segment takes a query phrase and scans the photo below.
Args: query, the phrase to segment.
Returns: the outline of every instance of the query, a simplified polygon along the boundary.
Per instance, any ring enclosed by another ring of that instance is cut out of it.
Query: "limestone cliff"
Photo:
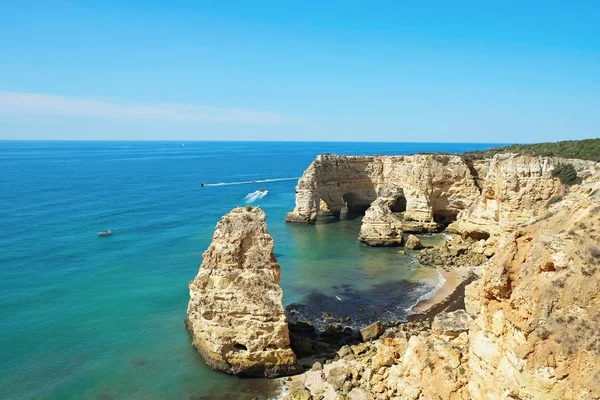
[[[411,227],[414,223],[422,229],[424,223],[427,229],[433,229],[440,223],[450,222],[480,194],[468,166],[461,157],[446,155],[376,156],[361,156],[351,157],[331,155],[320,155],[307,169],[299,181],[296,190],[296,207],[286,218],[287,222],[306,223],[314,223],[320,211],[321,204],[325,203],[330,213],[339,214],[345,206],[349,212],[366,210],[378,198],[386,199],[391,210],[403,214],[403,220]]]
[[[378,340],[352,347],[350,352],[340,352],[338,360],[321,369],[317,368],[293,382],[292,389],[302,392],[306,399],[316,398],[407,399],[465,399],[483,400],[506,399],[534,400],[541,399],[600,399],[600,217],[600,170],[597,163],[541,157],[500,155],[488,160],[479,160],[469,166],[473,179],[483,190],[459,215],[452,227],[468,235],[472,250],[484,253],[492,238],[495,250],[479,269],[479,277],[465,289],[465,309],[436,315],[430,331],[407,335],[405,331],[391,328]],[[552,176],[557,165],[566,161],[574,165],[583,183],[568,187]]]
[[[438,230],[450,224],[449,230],[477,240],[491,238],[487,244],[495,247],[501,232],[530,224],[542,215],[550,199],[565,196],[565,186],[552,174],[557,165],[564,163],[572,164],[583,179],[599,172],[597,163],[579,160],[567,160],[553,157],[523,156],[512,154],[499,154],[490,159],[471,160],[449,155],[371,156],[353,156],[319,155],[303,174],[296,188],[296,208],[285,217],[287,222],[313,224],[326,206],[325,214],[339,215],[344,207],[350,212],[366,212],[360,237],[365,243],[377,245],[388,243],[395,232],[422,232]]]
[[[480,280],[472,285],[467,292],[467,309],[475,318],[469,333],[469,392],[473,398],[566,399],[591,399],[600,397],[600,300],[598,296],[600,290],[600,184],[595,182],[575,188],[561,201],[553,205],[542,220],[504,236],[501,241],[498,253],[490,262]]]
[[[597,173],[597,163],[580,160],[568,160],[550,157],[523,156],[511,154],[500,154],[488,160],[480,160],[473,166],[472,171],[481,189],[481,195],[458,215],[456,222],[451,225],[451,229],[467,235],[472,235],[477,239],[489,236],[497,236],[504,231],[531,224],[543,213],[549,200],[554,197],[561,197],[565,195],[565,188],[558,179],[553,177],[553,171],[558,164],[567,163],[574,165],[582,179]]]
[[[203,255],[203,262],[196,277],[189,285],[190,299],[187,312],[186,326],[192,337],[194,346],[211,368],[231,374],[246,376],[264,376],[271,377],[289,374],[296,369],[296,358],[289,346],[290,342],[288,328],[282,304],[282,291],[279,285],[280,277],[280,268],[274,256],[274,243],[267,230],[265,214],[260,208],[240,207],[225,215],[217,225],[211,244]]]

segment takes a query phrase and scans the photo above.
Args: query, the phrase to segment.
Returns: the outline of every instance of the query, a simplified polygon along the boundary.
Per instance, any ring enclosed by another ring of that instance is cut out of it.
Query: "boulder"
[[[443,312],[435,316],[432,326],[432,330],[435,332],[450,336],[456,336],[463,332],[465,332],[469,330],[472,319],[464,309],[451,312]]]
[[[303,387],[296,386],[292,386],[290,389],[289,393],[285,398],[285,400],[311,400],[312,398],[311,394],[309,390]]]
[[[383,325],[380,321],[378,321],[360,330],[361,335],[364,342],[367,342],[373,339],[377,339],[378,337],[382,335],[385,329]]]
[[[343,386],[345,381],[350,378],[350,374],[348,370],[342,367],[335,367],[330,370],[327,376],[327,383],[331,384],[333,388],[337,391],[341,390]]]
[[[347,400],[372,400],[374,399],[373,395],[364,389],[355,387],[349,392],[347,396]]]
[[[197,276],[189,285],[190,300],[188,304],[186,326],[192,336],[192,343],[210,368],[235,375],[259,377],[272,377],[290,374],[297,370],[296,357],[290,346],[290,339],[282,302],[282,291],[279,285],[280,277],[280,267],[275,258],[273,241],[267,230],[265,212],[258,208],[239,207],[226,214],[217,225],[210,246],[203,254],[203,261]]]
[[[414,235],[410,234],[412,235],[409,235],[406,242],[405,247],[412,250],[418,250],[423,249],[424,246],[422,244],[419,238]]]

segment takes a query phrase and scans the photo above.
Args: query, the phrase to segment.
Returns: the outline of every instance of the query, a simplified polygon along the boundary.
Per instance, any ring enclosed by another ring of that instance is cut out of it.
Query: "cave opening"
[[[248,350],[246,346],[242,344],[237,343],[234,345],[234,349],[237,351],[246,351]]]
[[[407,207],[407,203],[406,198],[402,195],[395,199],[395,200],[390,206],[390,210],[395,213],[401,213],[405,212]]]
[[[471,239],[475,241],[483,240],[487,240],[490,236],[488,232],[477,230],[474,231],[466,232],[461,235],[466,239],[470,238]]]
[[[458,213],[448,210],[433,210],[433,216],[434,222],[440,225],[443,230],[450,224],[455,221],[456,221]]]

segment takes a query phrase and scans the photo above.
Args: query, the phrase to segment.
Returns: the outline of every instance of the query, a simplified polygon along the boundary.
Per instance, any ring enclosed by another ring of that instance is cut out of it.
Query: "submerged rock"
[[[274,377],[292,373],[297,369],[295,353],[291,350],[288,328],[282,302],[282,291],[279,285],[280,277],[280,267],[275,258],[273,241],[267,230],[265,214],[261,209],[249,207],[243,208],[239,207],[226,214],[217,225],[212,242],[203,255],[203,262],[196,278],[189,283],[190,299],[187,312],[186,327],[192,336],[193,344],[207,364],[213,369],[231,374],[245,376]]]

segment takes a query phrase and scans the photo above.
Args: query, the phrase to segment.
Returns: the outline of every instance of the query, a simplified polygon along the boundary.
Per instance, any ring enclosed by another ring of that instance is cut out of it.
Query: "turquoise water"
[[[457,152],[491,147],[480,144],[244,143],[197,142],[184,144],[167,142],[0,142],[0,372],[0,399],[58,399],[193,398],[202,399],[251,398],[272,391],[263,380],[242,380],[210,371],[192,348],[183,324],[188,299],[187,284],[195,276],[218,219],[235,206],[246,204],[246,196],[264,187],[269,193],[255,203],[265,209],[281,268],[285,304],[321,299],[325,309],[334,296],[356,295],[367,307],[370,301],[411,303],[416,293],[393,291],[395,282],[422,282],[430,286],[436,283],[432,271],[410,263],[410,257],[398,255],[397,249],[374,249],[362,246],[356,241],[360,220],[326,221],[312,227],[285,225],[283,216],[293,208],[295,180],[203,187],[199,184],[299,177],[318,153],[359,154],[404,154],[423,151]],[[96,232],[112,228],[114,236],[98,238]],[[399,304],[392,312],[402,312]]]

